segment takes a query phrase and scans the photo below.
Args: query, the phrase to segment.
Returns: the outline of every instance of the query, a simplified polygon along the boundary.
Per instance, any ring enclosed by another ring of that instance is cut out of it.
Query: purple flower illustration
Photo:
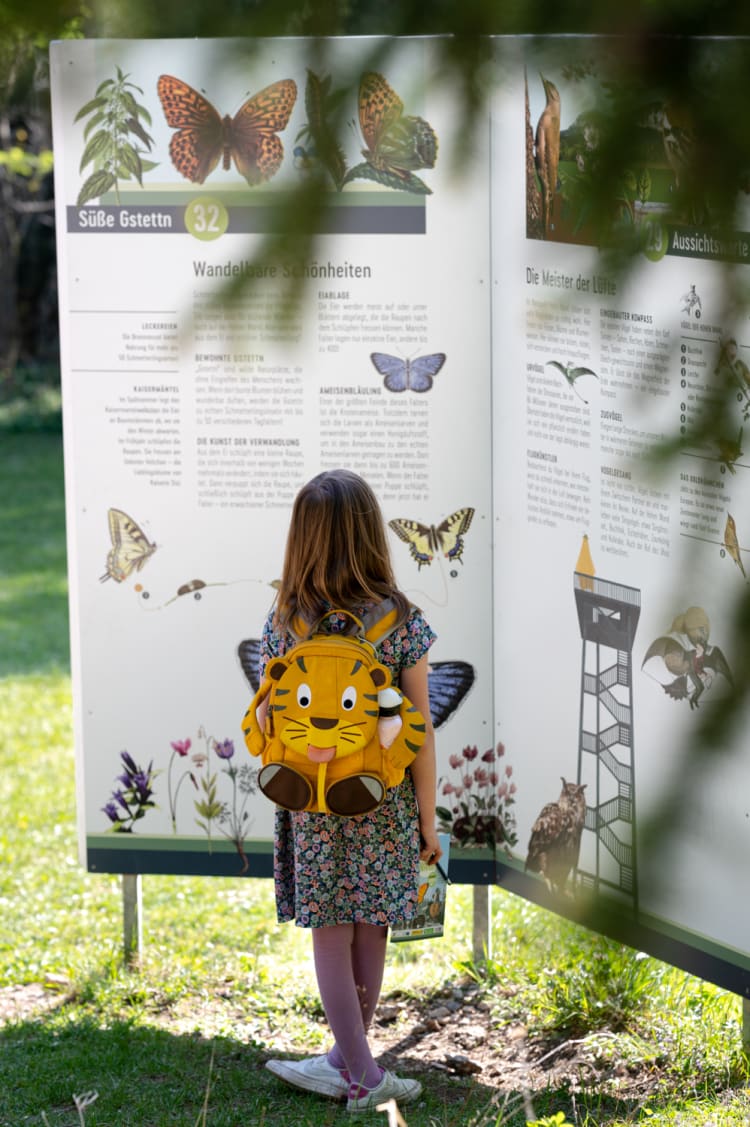
[[[121,786],[112,792],[110,799],[102,809],[112,825],[110,827],[113,832],[128,833],[134,832],[134,824],[145,816],[148,810],[157,806],[153,799],[153,782],[158,772],[153,771],[153,760],[146,769],[138,766],[130,754],[125,750],[119,754],[125,770],[115,779]]]
[[[235,748],[232,740],[228,739],[222,741],[214,741],[214,751],[219,758],[226,760],[230,759],[234,756]]]
[[[241,875],[247,871],[249,864],[244,848],[245,833],[249,827],[249,815],[246,809],[248,798],[257,791],[257,771],[247,763],[238,768],[235,763],[229,764],[234,755],[235,748],[232,740],[227,739],[223,741],[214,741],[213,748],[217,756],[226,763],[221,772],[228,776],[232,785],[232,804],[223,804],[219,817],[219,823],[222,834],[234,843],[242,863]]]

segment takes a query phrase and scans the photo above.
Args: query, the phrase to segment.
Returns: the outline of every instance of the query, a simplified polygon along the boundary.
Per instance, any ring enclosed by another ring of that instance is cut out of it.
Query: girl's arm
[[[423,715],[426,725],[425,740],[410,767],[411,774],[414,781],[419,812],[419,820],[422,839],[421,859],[432,864],[436,863],[442,855],[436,828],[436,776],[435,735],[430,715],[428,685],[428,657],[426,653],[415,665],[401,670],[400,686],[406,696]]]

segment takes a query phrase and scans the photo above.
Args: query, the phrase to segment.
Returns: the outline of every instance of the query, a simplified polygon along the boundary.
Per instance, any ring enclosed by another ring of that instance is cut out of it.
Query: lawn
[[[276,923],[269,881],[144,877],[144,954],[138,968],[123,967],[121,878],[83,872],[77,854],[66,600],[62,450],[59,434],[0,434],[3,491],[0,500],[0,1110],[0,1127],[47,1123],[51,1127],[180,1124],[213,1127],[296,1124],[309,1127],[346,1121],[346,1113],[334,1104],[283,1087],[262,1067],[268,1056],[322,1052],[328,1037],[314,986],[307,933]],[[493,954],[477,964],[471,961],[471,890],[452,887],[445,938],[391,947],[376,1035],[377,1048],[425,1084],[421,1102],[402,1110],[409,1127],[520,1127],[533,1117],[584,1127],[615,1127],[645,1123],[690,1127],[747,1124],[750,1113],[747,1069],[741,1047],[741,1002],[732,995],[588,932],[502,892],[493,891]],[[361,1122],[387,1124],[384,1112],[363,1116]]]

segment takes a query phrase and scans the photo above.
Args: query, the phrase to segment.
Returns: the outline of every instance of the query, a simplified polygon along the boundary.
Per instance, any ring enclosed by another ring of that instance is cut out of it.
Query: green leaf
[[[100,130],[91,138],[86,146],[82,155],[78,171],[82,171],[85,166],[97,157],[102,156],[111,148],[111,139],[107,133]]]
[[[142,159],[141,164],[143,172],[148,172],[158,167],[160,162],[158,162]]]
[[[97,97],[103,90],[115,85],[114,80],[109,78],[102,81],[97,88],[96,93]]]
[[[103,112],[98,112],[87,122],[84,131],[84,139],[88,140],[90,133],[102,122],[106,120],[106,114]]]
[[[122,166],[129,170],[130,173],[135,176],[142,188],[142,167],[140,158],[136,150],[130,144],[124,144],[120,149],[119,155]]]
[[[107,103],[107,99],[102,97],[96,97],[88,102],[79,110],[74,119],[74,123],[78,121],[92,111],[92,110],[104,107]]]
[[[153,125],[152,124],[152,118],[150,113],[147,108],[137,103],[136,106],[136,110],[139,117],[144,119],[149,126]]]
[[[133,116],[137,116],[137,104],[133,95],[127,91],[123,91],[121,101],[124,108]]]
[[[134,134],[150,149],[153,141],[149,134],[143,129],[136,117],[131,117],[126,121],[126,125],[129,131]]]
[[[114,176],[111,172],[104,170],[99,170],[91,175],[84,183],[79,193],[77,200],[77,206],[81,206],[85,203],[92,199],[102,195],[116,184],[116,180]]]

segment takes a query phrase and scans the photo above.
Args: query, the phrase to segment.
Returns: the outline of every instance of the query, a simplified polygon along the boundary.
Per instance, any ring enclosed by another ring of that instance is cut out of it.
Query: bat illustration
[[[445,661],[429,664],[428,669],[428,692],[431,717],[435,728],[442,726],[456,710],[465,698],[475,681],[475,670],[469,663],[461,661]],[[260,639],[245,639],[239,643],[237,652],[242,670],[253,692],[257,693],[259,687]]]

